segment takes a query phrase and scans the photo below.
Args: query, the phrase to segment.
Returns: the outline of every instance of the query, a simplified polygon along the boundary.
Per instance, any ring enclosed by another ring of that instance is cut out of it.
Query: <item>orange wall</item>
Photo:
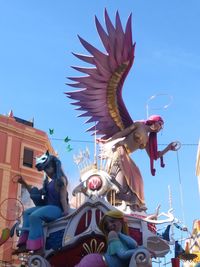
[[[4,132],[0,132],[0,141],[1,139],[0,149],[1,153],[0,154],[0,162],[5,162],[5,153],[2,153],[6,151],[7,136],[8,135]]]
[[[0,115],[0,204],[7,198],[16,198],[20,199],[21,195],[21,185],[13,182],[13,177],[17,175],[22,175],[29,185],[30,184],[41,187],[43,174],[38,172],[35,167],[31,168],[23,166],[23,155],[24,147],[32,149],[34,152],[34,157],[43,154],[47,149],[54,154],[54,151],[46,133],[38,129],[26,125],[16,121],[13,116],[6,116]],[[11,239],[6,242],[6,244],[0,247],[0,261],[11,261],[12,257],[11,253],[12,249],[15,245],[14,243],[14,239]],[[7,221],[0,216],[0,231],[5,227],[9,227],[15,223],[13,222]]]

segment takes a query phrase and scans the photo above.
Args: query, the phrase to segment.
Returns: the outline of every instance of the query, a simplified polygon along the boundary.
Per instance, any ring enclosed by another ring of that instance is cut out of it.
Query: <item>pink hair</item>
[[[157,133],[155,132],[150,132],[149,137],[149,149],[150,163],[151,173],[154,177],[156,171],[154,167],[154,160],[157,160],[158,156],[157,141]],[[146,125],[151,125],[155,123],[156,122],[161,122],[159,123],[164,124],[164,122],[161,116],[157,115],[153,115],[149,117],[145,122]],[[160,157],[160,163],[161,167],[164,167],[165,165],[163,161],[163,157]]]
[[[161,116],[157,115],[151,115],[145,122],[146,125],[151,125],[156,122],[161,122],[159,123],[164,124],[164,121]]]

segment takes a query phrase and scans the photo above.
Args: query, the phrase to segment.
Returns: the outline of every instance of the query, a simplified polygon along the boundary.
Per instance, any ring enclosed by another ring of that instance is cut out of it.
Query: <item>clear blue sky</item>
[[[134,157],[143,174],[145,189],[146,203],[151,214],[160,202],[162,211],[167,211],[169,207],[168,194],[168,185],[170,185],[175,216],[182,220],[184,215],[185,222],[191,230],[193,220],[199,218],[199,197],[197,179],[195,175],[195,167],[200,125],[200,114],[199,109],[200,89],[200,37],[199,33],[200,19],[200,2],[196,0],[170,0],[166,1],[156,0],[119,0],[115,1],[103,0],[99,1],[83,0],[66,1],[40,0],[0,0],[0,32],[1,36],[0,49],[0,114],[8,113],[11,108],[16,116],[28,120],[34,117],[35,127],[48,132],[48,128],[54,128],[54,135],[49,137],[60,139],[52,141],[53,146],[58,152],[70,181],[72,189],[78,178],[78,171],[72,159],[74,153],[78,153],[79,149],[84,149],[88,144],[92,150],[91,143],[79,142],[71,142],[72,152],[67,152],[66,145],[62,140],[67,136],[74,140],[88,141],[92,142],[93,138],[85,131],[89,126],[83,125],[84,120],[76,117],[79,113],[74,111],[69,99],[65,98],[64,91],[73,90],[65,85],[67,81],[66,77],[80,75],[70,68],[70,65],[84,65],[73,56],[70,52],[87,53],[82,47],[77,37],[78,34],[96,46],[103,49],[95,28],[94,17],[95,14],[103,24],[103,15],[105,6],[112,20],[118,9],[124,26],[130,12],[132,12],[133,38],[136,42],[135,63],[125,83],[123,92],[124,100],[133,120],[146,119],[146,104],[151,95],[164,94],[149,102],[149,114],[158,113],[165,119],[165,128],[158,138],[158,144],[166,144],[177,139],[183,144],[178,154],[172,152],[165,156],[166,167],[162,170],[157,163],[157,176],[151,177],[149,169],[149,161],[144,151],[138,151]],[[173,101],[167,109],[161,108],[169,102],[168,95],[173,96]],[[183,195],[183,207],[181,203],[180,189]],[[161,106],[159,110],[154,109]]]

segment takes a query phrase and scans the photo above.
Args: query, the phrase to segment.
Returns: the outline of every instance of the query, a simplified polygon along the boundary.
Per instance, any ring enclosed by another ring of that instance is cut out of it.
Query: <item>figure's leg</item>
[[[119,192],[115,193],[115,204],[117,205],[121,205],[123,200],[124,201],[128,204],[133,200],[133,196],[130,197],[130,189],[128,185],[125,177],[124,174],[121,169],[118,161],[116,161],[113,165],[111,169],[111,173],[110,174],[112,178],[112,182],[119,188]]]
[[[128,189],[129,188],[125,177],[124,176],[124,175],[121,169],[120,168],[116,174],[116,178],[115,176],[116,181],[120,184],[121,188],[121,190],[120,190],[122,194],[126,193]]]
[[[113,183],[118,186],[119,192],[115,193],[113,198],[113,192],[108,192],[108,197],[111,203],[115,205],[121,205],[124,200],[126,205],[130,206],[132,210],[142,211],[143,210],[145,211],[146,209],[144,201],[143,182],[141,174],[138,167],[136,165],[127,154],[123,148],[118,148],[119,157],[115,158],[111,167],[110,174]]]
[[[122,170],[118,170],[115,177],[116,182],[119,184],[120,188],[119,192],[115,194],[116,205],[117,204],[121,204],[123,199],[123,202],[124,200],[126,204],[130,206],[132,210],[138,210],[136,211],[146,210],[145,204],[141,202],[136,193],[131,188],[128,184],[127,181],[126,177],[123,172]],[[133,177],[132,179],[134,179]]]
[[[28,239],[29,231],[29,217],[32,212],[36,211],[39,207],[32,207],[28,209],[26,209],[23,213],[23,221],[22,228],[19,239],[17,245],[18,248],[13,251],[12,254],[17,254],[25,252],[27,252],[26,243]],[[25,229],[27,230],[24,230]]]
[[[113,184],[114,184],[118,187],[119,191],[118,193],[114,192],[115,191],[110,191],[107,195],[108,198],[111,203],[115,205],[119,205],[122,203],[123,197],[123,196],[126,192],[125,186],[124,181],[125,183],[124,179],[123,174],[119,166],[119,163],[117,159],[113,162],[113,163],[110,170],[110,175],[112,180],[111,180]]]
[[[127,190],[125,194],[124,195],[124,199],[128,205],[130,205],[131,209],[134,210],[143,211],[141,210],[146,210],[144,198],[144,189],[142,176],[138,167],[137,166],[127,153],[123,147],[120,147],[119,152],[119,164],[122,175],[124,182],[123,186],[125,190]]]
[[[27,238],[28,240],[28,235],[29,231],[27,230],[23,230],[24,227],[25,229],[29,228],[29,217],[32,212],[36,211],[39,207],[33,207],[26,209],[23,213],[23,219],[22,230],[18,241],[18,245],[16,246],[20,246],[26,244]]]
[[[62,211],[59,207],[51,205],[49,205],[41,207],[30,215],[29,218],[30,227],[29,234],[27,242],[27,249],[32,250],[38,250],[44,247],[44,242],[43,229],[42,222],[49,222],[61,217],[62,215]]]

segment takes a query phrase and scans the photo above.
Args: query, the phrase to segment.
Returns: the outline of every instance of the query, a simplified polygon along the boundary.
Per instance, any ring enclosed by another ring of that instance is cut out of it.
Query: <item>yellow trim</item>
[[[119,66],[115,71],[111,77],[108,83],[107,90],[107,104],[109,111],[110,114],[112,118],[120,129],[123,130],[124,128],[124,126],[121,117],[119,113],[118,105],[116,97],[116,92],[120,82],[127,68],[129,62],[127,61]]]
[[[104,246],[104,244],[102,241],[98,246],[98,243],[96,239],[91,239],[89,246],[87,243],[83,243],[83,246],[84,250],[88,253],[86,254],[95,253],[101,253],[102,250]]]
[[[131,152],[127,144],[124,144],[125,149],[128,154],[132,153]]]

